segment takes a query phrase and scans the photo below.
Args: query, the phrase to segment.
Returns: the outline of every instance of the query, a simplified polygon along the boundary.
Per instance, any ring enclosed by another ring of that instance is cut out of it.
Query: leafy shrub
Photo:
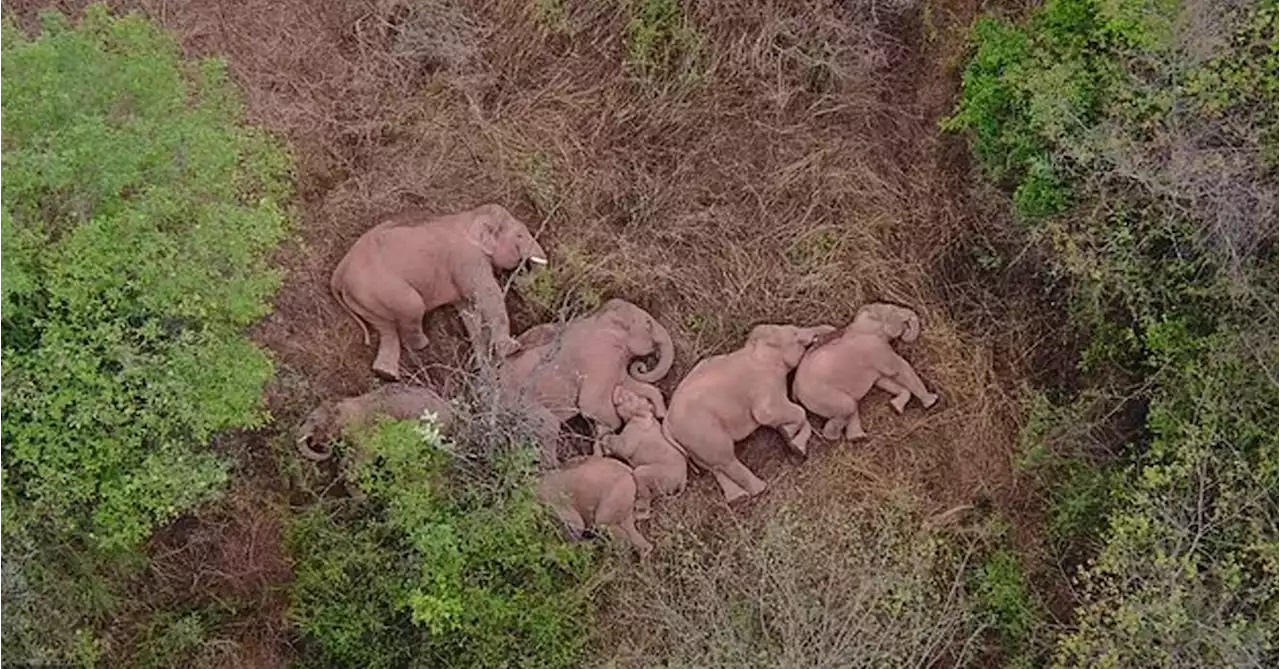
[[[993,626],[1008,647],[1021,648],[1027,643],[1039,624],[1040,613],[1028,580],[1016,554],[1007,549],[1001,548],[988,555],[975,576],[974,594],[979,604],[993,619]]]
[[[977,52],[965,70],[963,99],[946,128],[969,131],[975,155],[989,176],[1013,188],[1015,211],[1053,251],[1050,272],[1071,278],[1074,322],[1094,336],[1080,363],[1088,385],[1082,395],[1123,397],[1122,407],[1145,407],[1143,433],[1122,438],[1120,457],[1094,458],[1091,472],[1089,456],[1099,452],[1062,438],[1093,439],[1074,410],[1062,410],[1054,444],[1059,487],[1051,493],[1053,533],[1074,536],[1092,557],[1081,570],[1075,626],[1058,638],[1055,659],[1058,666],[1246,666],[1275,660],[1277,623],[1276,334],[1276,61],[1275,0],[1232,2],[1210,11],[1197,2],[1169,0],[1049,0],[1022,25],[985,17],[974,28]],[[1108,513],[1103,523],[1080,522],[1097,509]]]
[[[352,435],[358,449],[353,480],[361,499],[325,500],[302,513],[289,534],[289,543],[297,559],[291,612],[306,641],[301,662],[311,666],[391,667],[428,664],[463,667],[575,667],[586,642],[590,610],[580,585],[593,564],[589,551],[565,544],[532,494],[531,479],[536,468],[530,448],[512,450],[494,459],[495,479],[511,483],[491,488],[473,488],[454,469],[453,445],[443,439],[431,421],[385,421],[364,434]]]
[[[687,63],[689,59],[696,57],[699,41],[696,32],[690,27],[680,0],[637,0],[632,10],[632,15],[627,27],[627,44],[630,65],[643,75],[654,76],[670,72]]]
[[[243,112],[220,61],[185,62],[172,38],[139,17],[114,18],[96,4],[74,28],[61,14],[46,14],[43,33],[31,39],[6,19],[3,25],[3,238],[5,270],[0,308],[3,314],[3,450],[5,559],[25,593],[46,598],[29,604],[31,613],[53,622],[50,633],[8,634],[16,629],[6,614],[6,639],[16,656],[60,657],[82,641],[68,638],[87,619],[105,620],[116,603],[112,585],[153,528],[217,494],[227,480],[227,464],[204,446],[221,430],[262,424],[261,388],[273,370],[267,355],[244,336],[245,327],[266,313],[280,277],[267,266],[267,255],[284,233],[289,159],[265,134],[243,124]],[[6,590],[6,613],[24,609]]]

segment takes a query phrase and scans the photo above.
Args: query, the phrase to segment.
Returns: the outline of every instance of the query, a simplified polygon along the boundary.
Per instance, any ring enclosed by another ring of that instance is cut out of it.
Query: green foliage
[[[643,75],[653,76],[679,69],[682,62],[697,55],[699,40],[697,34],[690,25],[679,0],[636,0],[627,29],[628,58],[630,65]]]
[[[452,472],[451,446],[430,421],[387,421],[354,438],[360,452],[353,479],[363,498],[325,501],[303,512],[291,530],[288,543],[297,557],[291,612],[306,640],[302,661],[307,666],[388,667],[434,665],[465,667],[575,667],[585,646],[590,608],[579,586],[593,565],[589,551],[563,543],[532,493],[531,482],[537,467],[528,448],[498,457],[496,480],[504,482],[491,488],[462,486]]]
[[[988,556],[975,576],[974,592],[981,608],[993,618],[993,626],[1007,646],[1017,648],[1026,644],[1038,625],[1041,614],[1036,603],[1027,578],[1016,554],[1007,549],[998,549]]]
[[[1172,0],[1049,0],[1021,26],[985,17],[974,28],[977,51],[964,74],[964,97],[946,128],[969,131],[975,155],[990,176],[1012,188],[1015,210],[1053,250],[1051,272],[1071,279],[1073,320],[1093,337],[1080,362],[1087,386],[1073,404],[1038,412],[1028,454],[1051,472],[1050,537],[1092,557],[1081,570],[1075,626],[1057,639],[1057,666],[1245,666],[1274,660],[1277,597],[1275,340],[1276,26],[1276,1],[1230,3],[1219,11]],[[1087,445],[1111,418],[1087,419],[1089,396],[1124,398],[1115,409],[1145,405],[1145,428],[1116,459],[1101,458]]]
[[[3,293],[3,452],[5,553],[23,580],[31,618],[5,630],[15,657],[54,659],[89,652],[93,624],[108,620],[117,603],[113,584],[130,572],[131,555],[155,527],[219,493],[228,476],[226,462],[204,447],[218,431],[262,424],[261,388],[273,371],[269,358],[246,338],[244,328],[266,313],[280,277],[267,266],[267,255],[284,234],[290,159],[264,133],[243,125],[243,112],[220,61],[185,62],[172,38],[139,17],[112,18],[102,5],[93,5],[75,27],[62,15],[48,14],[39,37],[25,36],[9,19],[3,22]],[[6,591],[6,614],[14,601]]]

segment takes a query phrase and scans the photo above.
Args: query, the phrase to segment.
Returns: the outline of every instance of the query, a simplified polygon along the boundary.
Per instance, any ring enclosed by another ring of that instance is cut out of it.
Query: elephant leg
[[[855,402],[852,412],[848,415],[844,435],[846,439],[853,441],[868,438],[861,424],[859,408]]]
[[[717,482],[720,486],[727,502],[732,503],[749,495],[746,491],[725,474],[718,469],[712,469],[712,473]]]
[[[913,395],[919,399],[925,408],[929,408],[937,402],[938,396],[928,391],[922,381],[909,363],[895,353],[892,353],[886,370],[881,368],[881,373],[885,376],[892,377],[892,381],[905,388]]]
[[[660,489],[660,472],[655,471],[653,466],[643,465],[633,471],[637,486],[635,509],[635,515],[638,520],[648,519],[651,515],[651,502]]]
[[[628,376],[624,376],[621,383],[625,388],[634,392],[651,403],[655,417],[661,419],[665,417],[667,411],[665,401],[661,391],[657,387],[650,384],[634,380]]]
[[[801,455],[807,455],[807,444],[812,435],[812,428],[809,424],[804,408],[789,401],[784,397],[772,397],[752,409],[752,415],[760,424],[775,428],[784,435],[790,445]]]
[[[834,417],[826,420],[822,429],[822,436],[829,441],[835,441],[840,439],[848,422],[847,417]]]
[[[875,386],[895,396],[890,403],[897,413],[903,413],[912,396],[911,392],[905,387],[890,378],[882,376],[876,380]]]
[[[373,372],[384,379],[395,381],[400,379],[400,352],[401,344],[398,333],[393,324],[382,321],[375,321],[373,324],[378,333],[379,342],[377,355],[373,364]]]
[[[425,307],[411,314],[403,314],[397,322],[398,331],[404,346],[413,351],[418,351],[428,347],[429,341],[423,329],[423,319],[425,315]]]
[[[768,487],[766,483],[757,476],[738,459],[734,457],[721,467],[721,472],[746,494],[754,497],[763,493]],[[726,501],[731,502],[735,499],[730,500],[726,489]]]

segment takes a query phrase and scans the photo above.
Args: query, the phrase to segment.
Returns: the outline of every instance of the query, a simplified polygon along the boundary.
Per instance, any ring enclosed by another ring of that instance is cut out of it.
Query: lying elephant
[[[380,416],[401,420],[419,418],[426,410],[435,414],[442,429],[447,429],[453,414],[450,404],[433,391],[425,387],[398,383],[385,385],[362,395],[337,401],[328,401],[311,411],[300,428],[297,444],[300,454],[307,459],[319,462],[332,458],[332,451],[328,450],[329,444],[341,435],[346,428],[363,426],[371,423]],[[321,445],[325,450],[315,450],[315,445]]]
[[[625,537],[642,556],[652,551],[652,544],[636,529],[634,508],[636,503],[637,484],[630,467],[617,460],[595,456],[588,456],[570,464],[564,469],[551,472],[543,476],[537,489],[537,499],[550,506],[565,525],[570,537],[575,540],[581,539],[585,528],[595,526],[607,526],[621,531]]]
[[[666,405],[661,392],[651,384],[667,375],[674,359],[674,348],[669,332],[643,309],[625,300],[612,299],[588,316],[564,323],[538,326],[520,336],[521,351],[504,360],[501,373],[504,392],[520,401],[541,420],[544,464],[553,467],[559,424],[579,414],[594,422],[597,436],[618,430],[623,425],[612,400],[614,388],[624,387],[651,402],[658,417],[665,415]],[[648,370],[638,357],[656,354],[659,358],[653,368]]]
[[[519,348],[512,338],[502,290],[493,271],[515,269],[523,261],[545,265],[548,257],[524,224],[499,205],[489,204],[468,211],[434,218],[421,211],[410,211],[391,216],[361,236],[338,264],[331,278],[331,289],[338,302],[355,317],[362,330],[366,346],[370,343],[366,321],[378,332],[379,344],[373,370],[384,378],[399,379],[400,344],[416,351],[429,345],[422,327],[425,314],[441,306],[460,303],[462,319],[477,353],[493,350],[504,356]]]
[[[613,398],[619,416],[626,423],[621,433],[605,435],[597,443],[597,455],[611,455],[626,461],[633,468],[637,486],[636,517],[642,520],[650,516],[651,499],[659,495],[676,495],[682,492],[687,484],[688,467],[685,455],[663,435],[660,421],[654,414],[654,407],[650,402],[624,387],[620,387],[614,390]]]
[[[769,426],[778,430],[798,452],[804,454],[812,432],[804,409],[788,399],[787,376],[800,362],[807,349],[822,337],[835,331],[833,326],[826,325],[804,328],[787,325],[759,325],[752,330],[745,345],[737,351],[704,359],[697,363],[674,391],[663,428],[668,438],[685,451],[694,462],[712,471],[728,502],[762,493],[768,487],[735,456],[734,445],[762,426]]]
[[[794,397],[811,412],[828,419],[821,431],[824,437],[831,440],[839,439],[842,432],[849,441],[867,437],[861,425],[858,403],[874,386],[895,395],[890,404],[900,414],[914,395],[926,409],[937,403],[938,396],[928,391],[910,364],[895,352],[890,343],[896,338],[909,343],[916,340],[920,332],[920,319],[913,310],[886,303],[874,303],[861,308],[841,336],[809,351],[798,366],[792,386]]]

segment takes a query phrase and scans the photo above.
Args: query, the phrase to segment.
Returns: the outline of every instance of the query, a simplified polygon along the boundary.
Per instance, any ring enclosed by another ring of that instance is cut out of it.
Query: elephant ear
[[[470,232],[471,239],[486,255],[491,256],[497,251],[498,239],[503,227],[501,219],[488,207],[482,207],[475,216]]]

